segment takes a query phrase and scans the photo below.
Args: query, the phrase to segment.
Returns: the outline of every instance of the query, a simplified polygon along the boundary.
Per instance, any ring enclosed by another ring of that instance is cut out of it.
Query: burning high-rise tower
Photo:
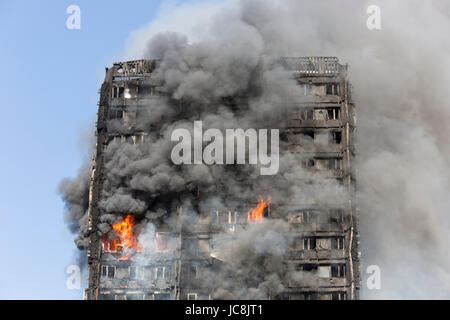
[[[168,55],[164,59],[121,62],[108,69],[102,86],[98,112],[96,156],[93,161],[89,194],[88,230],[83,230],[80,242],[88,251],[89,286],[86,290],[86,299],[358,299],[360,278],[358,216],[355,200],[355,179],[353,166],[356,113],[351,97],[346,65],[339,64],[337,58],[325,57],[285,58],[231,65],[200,61]],[[174,128],[183,127],[199,119],[212,128],[256,127],[280,129],[280,172],[272,177],[260,177],[249,165],[196,165],[176,166],[170,160],[170,134]]]

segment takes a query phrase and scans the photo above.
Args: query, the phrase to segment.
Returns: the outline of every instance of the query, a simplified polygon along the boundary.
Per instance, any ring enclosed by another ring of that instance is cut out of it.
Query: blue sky
[[[64,177],[73,177],[86,156],[85,145],[81,142],[83,134],[92,133],[97,109],[98,93],[104,74],[104,68],[120,57],[131,32],[147,24],[153,19],[161,1],[134,1],[132,5],[122,1],[49,1],[10,1],[0,0],[0,57],[2,73],[0,79],[1,109],[2,123],[0,127],[1,146],[0,169],[0,216],[2,228],[0,235],[1,262],[0,267],[0,299],[82,299],[82,290],[67,290],[65,268],[72,263],[75,251],[73,237],[65,226],[63,218],[63,204],[57,192],[58,183]],[[67,30],[66,25],[66,8],[73,3],[81,8],[81,30]]]

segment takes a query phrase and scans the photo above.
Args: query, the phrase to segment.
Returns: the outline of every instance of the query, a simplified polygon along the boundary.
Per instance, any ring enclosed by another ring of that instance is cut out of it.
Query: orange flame
[[[262,223],[263,219],[263,214],[264,210],[271,202],[271,197],[270,194],[265,202],[262,196],[261,198],[261,195],[258,199],[258,203],[256,207],[250,212],[249,221],[251,222]]]
[[[134,218],[132,214],[128,214],[125,219],[117,223],[112,226],[113,230],[115,230],[119,239],[118,244],[115,240],[113,245],[117,248],[122,248],[124,255],[118,259],[120,260],[129,260],[132,251],[142,252],[142,247],[139,246],[137,239],[133,232],[134,222]]]

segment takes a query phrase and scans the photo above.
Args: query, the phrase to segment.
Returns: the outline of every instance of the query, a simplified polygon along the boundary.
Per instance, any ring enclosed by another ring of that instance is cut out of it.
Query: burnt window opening
[[[332,264],[331,267],[331,277],[333,277],[342,278],[346,276],[346,271],[345,264]]]
[[[333,84],[327,84],[326,87],[326,95],[339,95],[339,84],[335,83],[331,83]]]
[[[122,98],[124,97],[124,93],[125,89],[124,87],[119,87],[118,94],[118,98]]]
[[[316,264],[305,264],[301,266],[301,270],[308,272],[317,272],[319,266]]]
[[[331,210],[330,211],[330,223],[337,223],[339,224],[343,222],[344,221],[343,216],[344,218],[344,211],[341,209],[333,209]]]
[[[304,110],[301,110],[300,113],[300,119],[303,120],[314,120],[314,109],[312,108],[308,108]]]
[[[346,292],[335,292],[331,293],[331,300],[346,300],[347,297]]]
[[[340,119],[340,108],[338,107],[334,108],[327,108],[327,116],[328,120],[336,120]]]
[[[329,135],[329,144],[341,144],[342,140],[342,132],[340,131],[331,131]]]
[[[303,250],[312,250],[316,248],[316,239],[313,237],[308,237],[303,239]]]
[[[314,168],[315,166],[315,159],[311,158],[309,159],[302,159],[301,166],[302,164],[302,168],[308,169],[309,168]]]
[[[317,300],[318,296],[319,295],[315,292],[309,292],[304,294],[304,300]]]
[[[344,237],[340,236],[338,237],[332,237],[331,240],[331,249],[340,250],[344,249]]]
[[[315,135],[314,131],[305,131],[301,134],[305,137],[307,137],[311,139],[314,139]]]
[[[117,119],[123,119],[123,114],[125,113],[121,110],[109,110],[109,118],[110,120]]]

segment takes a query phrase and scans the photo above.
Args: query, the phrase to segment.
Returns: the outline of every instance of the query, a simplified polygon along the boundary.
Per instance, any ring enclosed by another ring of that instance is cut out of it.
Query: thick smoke
[[[184,225],[197,221],[200,215],[209,210],[232,210],[243,204],[255,204],[257,196],[271,194],[274,207],[310,203],[312,199],[323,206],[332,206],[346,193],[337,184],[315,177],[313,185],[304,183],[298,177],[307,175],[293,155],[283,152],[280,156],[280,172],[269,179],[259,176],[255,166],[172,166],[170,134],[174,128],[184,127],[192,131],[193,120],[203,120],[204,128],[277,128],[279,114],[287,109],[293,85],[286,72],[270,62],[278,56],[334,56],[350,64],[350,79],[353,84],[358,116],[357,171],[358,196],[361,213],[361,234],[364,265],[375,264],[381,267],[382,290],[369,291],[363,284],[363,298],[450,298],[449,278],[450,260],[448,253],[449,236],[444,232],[449,228],[448,208],[450,147],[446,143],[450,113],[447,85],[449,81],[450,42],[443,32],[450,29],[449,6],[445,1],[378,1],[381,11],[381,30],[368,30],[366,25],[368,1],[233,1],[213,7],[199,3],[190,9],[204,12],[211,9],[210,17],[200,20],[202,38],[170,32],[154,34],[155,24],[137,33],[131,45],[132,58],[159,58],[161,63],[155,74],[166,96],[148,105],[148,116],[138,121],[143,130],[152,133],[143,145],[111,143],[106,152],[106,177],[101,205],[104,210],[102,232],[108,232],[111,224],[118,220],[124,212],[133,212],[140,220],[144,231],[151,226],[176,225],[179,205],[183,206]],[[218,255],[227,262],[203,277],[206,285],[212,277],[222,285],[214,293],[215,298],[264,298],[282,291],[285,280],[308,282],[309,276],[277,265],[293,240],[283,236],[290,226],[278,220],[270,224],[254,225],[244,232],[236,231],[234,240],[220,241],[226,234],[216,237]],[[77,243],[82,249],[86,239],[84,233],[88,176],[84,174],[78,179],[63,184],[70,216],[80,231]],[[224,96],[239,99],[238,107],[234,108],[223,102]],[[119,124],[110,123],[114,130],[128,130]],[[242,287],[232,286],[240,278]]]

